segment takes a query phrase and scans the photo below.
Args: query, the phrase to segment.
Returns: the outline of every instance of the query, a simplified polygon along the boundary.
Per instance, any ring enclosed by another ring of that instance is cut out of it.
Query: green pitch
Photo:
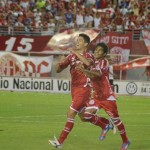
[[[53,137],[54,134],[58,137],[65,124],[67,110],[70,104],[70,100],[71,98],[69,94],[59,94],[39,93],[5,92],[0,91],[0,150],[50,150],[54,149],[48,144],[48,139]],[[119,96],[117,101],[121,119],[125,124],[127,133],[132,143],[128,150],[150,150],[150,97],[121,96]],[[119,150],[121,143],[121,139],[118,133],[115,135],[110,131],[104,141],[99,141],[100,128],[92,125],[88,123],[82,123],[77,116],[74,128],[68,138],[64,143],[63,150]],[[103,116],[108,116],[102,111],[98,112]]]

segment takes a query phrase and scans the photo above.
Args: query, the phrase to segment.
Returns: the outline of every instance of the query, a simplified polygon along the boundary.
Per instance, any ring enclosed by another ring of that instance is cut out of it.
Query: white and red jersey
[[[100,61],[95,61],[95,68],[94,66],[93,70],[97,70],[101,72],[99,73],[102,74],[98,77],[94,77],[96,78],[91,79],[93,88],[94,90],[94,98],[100,100],[113,100],[117,99],[115,97],[114,91],[113,93],[111,86],[109,82],[109,65],[108,60],[103,58],[103,59],[98,60]]]
[[[65,68],[70,65],[71,82],[71,86],[74,87],[84,87],[84,85],[86,85],[88,81],[88,79],[86,75],[82,72],[76,69],[76,68],[79,64],[83,64],[83,65],[86,69],[87,67],[87,66],[82,63],[79,59],[75,54],[71,54],[67,56],[64,62],[62,62],[59,64],[61,68]],[[94,59],[93,55],[87,52],[84,53],[80,55],[82,55],[86,58],[90,60],[94,65]]]

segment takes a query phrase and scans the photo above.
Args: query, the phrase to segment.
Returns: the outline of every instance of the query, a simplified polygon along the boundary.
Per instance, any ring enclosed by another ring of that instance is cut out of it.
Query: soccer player
[[[89,100],[88,105],[85,111],[84,116],[85,119],[90,122],[90,119],[96,111],[97,110],[103,108],[108,115],[110,116],[112,121],[118,129],[123,142],[121,146],[120,150],[127,150],[129,145],[130,145],[130,142],[126,134],[126,131],[124,125],[121,120],[119,116],[116,101],[116,97],[113,91],[109,82],[109,64],[105,57],[107,55],[108,51],[108,47],[107,45],[103,43],[99,43],[96,47],[94,53],[95,63],[95,67],[92,68],[92,70],[89,70],[85,68],[77,68],[80,70],[84,72],[91,80],[94,92],[93,95],[93,99]],[[105,137],[109,129],[109,126],[102,130],[102,134],[100,136],[100,140],[103,140]]]
[[[94,65],[94,60],[93,55],[89,54],[91,53],[86,52],[88,46],[90,42],[90,39],[88,35],[84,34],[79,34],[79,36],[75,44],[75,48],[74,49],[72,48],[69,49],[71,53],[62,61],[57,64],[56,67],[56,72],[58,73],[62,71],[70,65],[71,83],[71,88],[72,102],[67,114],[67,120],[65,126],[60,135],[58,141],[55,136],[54,139],[55,140],[49,140],[49,143],[53,146],[59,149],[61,148],[64,141],[67,137],[68,135],[71,131],[74,125],[75,116],[85,107],[86,103],[89,98],[90,94],[90,88],[89,81],[85,74],[79,70],[76,69],[77,66],[82,66],[80,67],[89,68],[93,63]]]

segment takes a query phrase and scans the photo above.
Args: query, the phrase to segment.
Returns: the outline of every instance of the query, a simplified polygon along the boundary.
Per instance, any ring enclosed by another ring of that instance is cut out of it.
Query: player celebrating
[[[74,120],[76,115],[85,107],[86,103],[89,98],[90,94],[90,86],[87,78],[84,73],[76,69],[77,66],[82,66],[80,67],[89,68],[93,63],[94,65],[94,60],[93,55],[89,54],[86,50],[90,42],[90,37],[85,34],[79,34],[79,36],[76,42],[75,49],[70,48],[71,54],[66,57],[62,62],[60,62],[56,65],[56,69],[57,73],[59,73],[70,65],[71,83],[71,88],[72,102],[67,114],[67,121],[63,130],[62,131],[58,140],[54,136],[54,140],[49,140],[49,143],[53,146],[60,149],[61,148],[64,141],[67,137],[68,135],[71,131],[74,125]]]
[[[94,56],[96,60],[95,63],[95,67],[91,70],[90,70],[83,68],[77,68],[80,70],[84,72],[87,76],[91,78],[91,82],[94,90],[94,94],[93,99],[92,99],[88,102],[88,106],[85,111],[84,116],[85,119],[90,122],[90,119],[94,112],[95,114],[96,110],[103,108],[107,114],[111,117],[111,119],[118,129],[120,133],[123,143],[121,146],[120,150],[127,150],[129,145],[130,145],[130,142],[126,134],[125,128],[124,125],[120,119],[118,112],[116,101],[116,97],[113,91],[109,82],[109,77],[108,79],[109,73],[109,64],[105,57],[106,56],[108,52],[108,48],[106,44],[102,43],[98,43],[96,47],[94,52]],[[105,137],[109,129],[109,126],[105,126],[107,127],[103,130],[102,129],[102,133],[100,136],[100,140],[103,140]]]

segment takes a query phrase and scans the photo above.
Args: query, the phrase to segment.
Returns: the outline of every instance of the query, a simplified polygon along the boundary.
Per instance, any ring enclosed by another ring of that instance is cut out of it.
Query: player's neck
[[[78,52],[84,54],[82,53],[86,52],[86,48],[82,48],[84,49],[79,49],[77,50]]]

